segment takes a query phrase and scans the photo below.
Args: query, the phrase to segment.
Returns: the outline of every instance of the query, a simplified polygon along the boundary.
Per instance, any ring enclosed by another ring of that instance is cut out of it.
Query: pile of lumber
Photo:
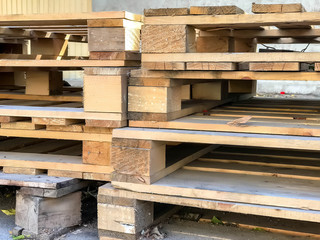
[[[0,106],[0,118],[1,154],[0,165],[6,173],[22,173],[36,174],[45,172],[50,175],[109,181],[112,170],[110,164],[110,150],[113,128],[127,126],[127,79],[129,71],[140,66],[140,31],[142,23],[142,16],[126,12],[94,12],[96,13],[17,15],[0,16]],[[84,70],[84,87],[64,86],[63,71]],[[68,56],[68,42],[76,42],[89,45],[89,57]]]
[[[286,219],[314,222],[320,221],[319,169],[320,130],[318,125],[320,106],[317,100],[250,98],[255,95],[256,80],[320,80],[318,69],[319,54],[304,52],[280,52],[274,49],[270,52],[255,52],[259,43],[315,43],[320,33],[313,25],[320,25],[320,12],[307,13],[300,4],[253,4],[253,14],[246,14],[236,6],[210,7],[193,7],[186,9],[146,9],[141,38],[142,68],[131,72],[128,90],[128,105],[129,127],[114,130],[112,135],[111,164],[114,169],[110,183],[100,188],[98,201],[99,221],[98,227],[101,239],[137,239],[142,229],[152,224],[155,218],[153,208],[154,203],[162,203]]]

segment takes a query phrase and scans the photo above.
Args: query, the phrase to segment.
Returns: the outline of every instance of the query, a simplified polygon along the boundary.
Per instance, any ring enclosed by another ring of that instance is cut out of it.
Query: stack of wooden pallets
[[[253,4],[253,14],[246,14],[236,6],[210,7],[192,7],[188,9],[161,9],[147,10],[142,31],[142,69],[131,71],[128,90],[129,127],[113,130],[111,163],[115,170],[112,176],[112,182],[100,188],[98,202],[100,239],[136,239],[142,230],[154,221],[153,203],[162,203],[304,221],[319,222],[320,218],[319,170],[320,130],[318,123],[320,107],[318,100],[268,99],[247,98],[255,94],[256,80],[300,80],[320,81],[318,63],[320,59],[318,53],[300,52],[256,52],[257,43],[317,43],[320,32],[314,25],[320,25],[320,12],[305,12],[301,4]]]
[[[96,12],[96,13],[37,15],[16,15],[0,17],[0,75],[1,79],[0,102],[1,142],[0,165],[5,173],[14,173],[35,174],[46,172],[52,176],[65,176],[79,178],[99,180],[110,180],[110,175],[113,170],[110,164],[110,150],[113,128],[127,126],[127,78],[129,70],[140,66],[140,42],[141,16],[125,12]],[[62,71],[85,70],[84,88],[64,86]],[[89,57],[68,56],[68,42],[88,43],[90,53]]]

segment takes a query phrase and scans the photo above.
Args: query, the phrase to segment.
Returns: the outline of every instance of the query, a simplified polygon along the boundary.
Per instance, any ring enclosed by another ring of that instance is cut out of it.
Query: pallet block
[[[154,215],[153,203],[130,199],[117,197],[113,197],[101,196],[98,200],[98,227],[99,231],[100,239],[103,239],[103,237],[115,238],[120,237],[121,240],[123,238],[120,236],[126,236],[125,240],[126,239],[136,239],[139,235],[142,230],[153,223]]]
[[[102,165],[110,165],[110,161],[111,143],[109,142],[103,142],[87,141],[83,141],[83,156],[82,154],[83,159],[83,163],[87,164]]]
[[[89,28],[88,36],[89,40],[89,51],[139,51],[140,47],[140,29],[122,28],[106,28],[103,27],[99,28]]]
[[[41,234],[43,230],[56,230],[62,228],[66,228],[78,225],[81,221],[81,192],[75,192],[59,198],[48,198],[19,193],[17,190],[16,201],[16,213],[15,222],[19,227],[23,228],[26,233],[31,233],[35,235]]]
[[[165,113],[177,111],[181,109],[181,86],[173,87],[152,87],[132,86],[128,86],[128,112],[144,112]]]
[[[205,83],[201,83],[192,85],[192,99],[209,100],[222,100],[227,98],[228,96],[228,82],[226,81],[214,81],[216,82]]]
[[[26,75],[26,94],[31,95],[55,95],[60,94],[62,93],[63,83],[63,79],[62,72],[54,71],[27,71],[25,77]]]
[[[87,75],[84,75],[84,110],[88,112],[108,112],[123,113],[127,111],[127,76],[122,75],[118,76]]]
[[[142,26],[141,41],[141,53],[179,53],[196,52],[196,37],[194,28],[186,25],[155,25],[151,26],[147,25]]]

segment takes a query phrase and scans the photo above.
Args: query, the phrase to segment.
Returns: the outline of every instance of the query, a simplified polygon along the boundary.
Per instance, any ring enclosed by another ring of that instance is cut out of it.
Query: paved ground
[[[11,239],[9,231],[14,227],[15,217],[13,216],[8,216],[1,211],[2,210],[14,209],[15,207],[15,199],[14,190],[13,192],[11,187],[11,189],[6,187],[0,186],[0,239],[2,240],[6,240]]]

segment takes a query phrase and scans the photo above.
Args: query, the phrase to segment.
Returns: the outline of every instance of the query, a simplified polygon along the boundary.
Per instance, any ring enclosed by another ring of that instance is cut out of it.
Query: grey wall
[[[301,1],[293,0],[254,0],[250,1],[242,0],[93,0],[93,11],[127,11],[140,14],[143,14],[143,10],[147,8],[168,8],[197,6],[232,5],[236,5],[241,8],[247,13],[251,13],[251,8],[252,2],[259,3],[302,3],[302,4],[308,12],[315,11],[320,11],[320,0],[299,0]],[[303,81],[299,82],[291,81],[258,81],[258,93],[277,93],[284,91],[289,94],[307,94],[320,96],[320,82],[313,82]],[[295,50],[299,51],[305,48],[306,44],[284,45],[273,45],[269,44],[267,45],[276,47],[280,49],[282,48]],[[312,44],[306,52],[320,52],[320,44]]]

